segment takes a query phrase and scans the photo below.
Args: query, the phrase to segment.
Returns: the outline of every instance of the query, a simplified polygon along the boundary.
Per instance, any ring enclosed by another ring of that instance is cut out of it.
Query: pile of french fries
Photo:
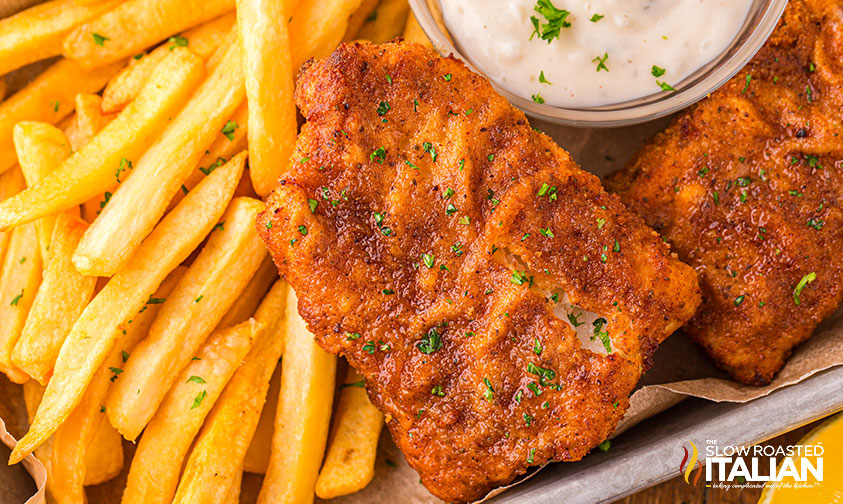
[[[305,60],[326,56],[342,41],[365,39],[377,43],[400,37],[427,43],[404,0],[49,0],[0,21],[0,76],[42,60],[52,59],[46,70],[0,104],[0,371],[22,387],[31,427],[12,451],[11,464],[33,454],[46,466],[48,502],[86,503],[85,488],[127,473],[122,503],[239,503],[243,471],[264,475],[259,503],[302,503],[354,493],[371,482],[383,417],[368,401],[361,377],[351,369],[338,381],[337,359],[319,348],[298,314],[295,293],[280,278],[255,230],[255,217],[290,159],[298,128],[293,92],[296,71]],[[138,443],[130,464],[124,471],[123,439]],[[0,77],[0,101],[7,89]]]

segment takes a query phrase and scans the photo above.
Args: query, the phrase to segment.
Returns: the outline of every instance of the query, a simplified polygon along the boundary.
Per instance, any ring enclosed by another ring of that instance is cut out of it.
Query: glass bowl
[[[674,86],[677,91],[670,93],[658,93],[640,98],[615,104],[592,107],[574,108],[559,107],[548,104],[538,104],[510,92],[491,82],[496,90],[529,116],[562,125],[580,127],[616,127],[641,123],[674,113],[698,101],[721,86],[737,73],[754,55],[765,42],[776,25],[786,5],[788,0],[754,0],[746,20],[735,38],[724,52]],[[470,55],[461,53],[448,32],[441,13],[440,2],[457,0],[409,0],[410,5],[422,28],[438,52],[443,55],[452,54],[465,62],[475,71],[482,74],[472,63]]]

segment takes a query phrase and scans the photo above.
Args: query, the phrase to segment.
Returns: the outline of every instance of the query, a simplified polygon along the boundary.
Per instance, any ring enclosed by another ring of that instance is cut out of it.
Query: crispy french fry
[[[116,114],[103,114],[101,107],[102,99],[99,95],[79,93],[76,97],[76,112],[74,116],[74,137],[68,136],[71,146],[74,151],[78,151],[111,122],[116,118]]]
[[[234,128],[225,122],[245,98],[241,50],[235,43],[228,49],[226,57],[219,67],[213,72],[161,136],[137,162],[130,177],[122,183],[84,236],[74,256],[74,265],[84,274],[109,277],[125,264],[165,212],[168,205],[219,132]]]
[[[80,204],[117,184],[116,173],[120,167],[122,159],[130,160],[137,159],[152,142],[204,75],[204,65],[201,59],[187,50],[174,50],[157,69],[149,83],[138,98],[104,129],[37,186],[26,190],[0,204],[0,229],[7,229],[43,216],[59,212]],[[0,119],[0,130],[3,123]]]
[[[25,189],[26,185],[21,171],[17,166],[12,169],[0,174],[0,202],[4,201]],[[8,243],[10,233],[0,231],[0,261],[4,258]]]
[[[207,61],[235,24],[235,15],[231,13],[212,20],[185,32],[182,37],[174,37],[172,42],[166,42],[147,54],[142,53],[131,59],[129,65],[111,79],[103,92],[102,107],[103,113],[111,113],[118,112],[131,102],[140,92],[158,63],[165,58],[176,44],[186,44],[189,49]]]
[[[242,174],[245,158],[245,153],[234,158],[207,178],[171,212],[164,218],[150,235],[127,267],[114,275],[90,303],[74,325],[59,354],[53,376],[48,384],[43,402],[28,432],[17,444],[10,458],[10,463],[17,463],[50,436],[80,402],[85,389],[96,371],[108,355],[114,345],[114,329],[132,318],[143,306],[164,278],[196,248],[219,220]]]
[[[327,353],[318,346],[298,313],[296,293],[290,288],[287,299],[286,322],[287,329],[282,370],[281,387],[272,442],[272,452],[257,504],[306,504],[313,501],[316,480],[323,457],[330,423],[336,371],[336,356]]]
[[[185,367],[228,309],[242,292],[266,255],[265,248],[257,235],[254,224],[257,213],[263,210],[265,204],[252,198],[235,198],[222,218],[223,226],[216,227],[202,251],[193,263],[152,326],[148,338],[139,344],[120,379],[109,393],[105,403],[110,421],[125,438],[134,441],[150,420],[181,369]]]
[[[294,14],[289,26],[289,32],[292,55],[292,68],[297,69],[308,59],[325,57],[332,52],[341,41],[347,28],[349,17],[360,7],[362,0],[301,0]]]
[[[231,486],[229,494],[227,498],[224,502],[231,504],[240,504],[240,497],[242,482],[243,470],[241,467],[240,470],[237,472],[235,480]]]
[[[246,88],[249,106],[249,161],[252,184],[259,196],[265,197],[273,190],[278,177],[286,167],[295,144],[297,132],[296,105],[294,98],[294,73],[292,65],[288,24],[276,20],[289,18],[299,0],[237,0],[237,15],[240,41],[243,49],[243,58]]]
[[[359,8],[349,17],[348,24],[346,31],[343,37],[343,41],[352,41],[358,38],[357,34],[364,23],[368,21],[373,21],[377,14],[375,10],[379,0],[363,0]]]
[[[363,25],[357,34],[357,37],[371,41],[373,43],[383,43],[400,36],[403,32],[407,16],[410,10],[407,0],[381,0],[375,10],[376,14],[373,20],[369,21]]]
[[[0,104],[0,174],[18,162],[13,146],[12,131],[15,124],[25,120],[45,122],[55,124],[72,112],[76,93],[98,92],[119,68],[119,64],[110,65],[94,71],[86,71],[70,60],[61,60],[54,64],[19,91]]]
[[[277,270],[270,256],[267,254],[245,288],[219,322],[216,328],[220,329],[236,325],[245,321],[252,317],[266,294],[272,285],[278,277]]]
[[[62,51],[64,38],[75,27],[117,5],[118,1],[112,0],[88,6],[77,5],[71,0],[53,0],[30,7],[12,16],[0,20],[0,76],[33,62],[59,55]]]
[[[33,380],[29,380],[22,384],[24,401],[27,414],[28,422],[31,424],[44,394],[44,387]],[[54,503],[55,501],[52,495],[52,471],[51,464],[52,442],[52,436],[34,451],[34,455],[41,461],[44,466],[46,473],[46,486],[47,500],[48,504]]]
[[[256,340],[263,339],[265,329],[264,324],[251,320],[239,325],[217,332],[198,350],[197,359],[192,361],[177,375],[176,382],[168,393],[155,416],[146,428],[132,462],[121,504],[146,504],[171,503],[184,459],[205,418]]]
[[[246,454],[244,462],[244,471],[264,475],[268,466],[271,450],[271,446],[274,429],[274,419],[277,408],[281,379],[281,366],[277,365],[270,381],[265,403],[256,430]]]
[[[89,446],[93,448],[92,444],[98,430],[102,428],[117,435],[117,449],[119,453],[119,465],[116,469],[117,474],[122,467],[123,459],[119,433],[108,423],[102,404],[111,383],[120,377],[121,370],[136,344],[146,336],[161,304],[147,305],[128,322],[114,330],[115,345],[110,354],[96,372],[86,390],[80,403],[56,431],[53,437],[52,457],[53,479],[53,494],[58,503],[77,503],[86,501],[83,486],[87,478]],[[158,299],[166,299],[187,269],[180,267],[173,270],[162,283],[153,296]],[[111,473],[115,472],[113,467]]]
[[[285,326],[285,307],[288,288],[285,281],[278,280],[263,301],[254,319],[265,326],[264,334],[257,339],[240,367],[229,382],[206,421],[187,462],[173,504],[223,501],[242,472],[245,455],[260,418],[271,376],[283,349]]]
[[[404,28],[403,37],[405,41],[418,43],[430,48],[433,48],[432,44],[420,25],[412,10],[408,14],[406,24]]]
[[[85,464],[86,469],[84,482],[85,486],[97,485],[114,478],[122,472],[124,462],[123,457],[122,436],[104,419],[99,422],[99,426],[95,431],[87,450]]]
[[[47,384],[62,345],[77,319],[92,298],[96,284],[96,277],[86,277],[79,274],[72,265],[71,256],[88,225],[78,217],[63,213],[59,215],[55,227],[51,252],[51,259],[46,265],[42,283],[35,297],[20,338],[16,345],[12,354],[13,364],[43,385]]]
[[[71,146],[69,141],[62,131],[50,124],[37,122],[24,121],[17,124],[13,131],[13,138],[21,169],[29,187],[36,185],[59,166],[71,154]],[[41,251],[41,256],[44,263],[49,261],[51,239],[56,218],[53,214],[38,219],[35,224]],[[76,208],[74,213],[79,214]]]
[[[219,133],[216,138],[200,159],[194,171],[190,174],[169,204],[168,211],[173,207],[194,187],[206,176],[217,167],[223,164],[235,154],[247,149],[248,109],[247,101],[244,101],[235,111],[229,120],[235,125],[234,132],[226,134]]]
[[[137,54],[149,47],[173,34],[181,32],[234,10],[234,0],[130,0],[74,29],[64,41],[64,53],[66,57],[78,61],[84,68],[96,68]]]
[[[41,281],[42,264],[36,231],[33,224],[28,224],[12,230],[0,275],[0,372],[5,373],[10,380],[16,383],[22,383],[27,380],[28,376],[11,363],[11,353],[20,336],[26,319],[35,297]]]
[[[334,422],[333,433],[326,453],[325,460],[316,483],[315,494],[322,499],[328,499],[356,492],[366,487],[373,477],[379,437],[384,423],[383,414],[371,404],[364,386],[362,376],[350,367],[341,391]]]

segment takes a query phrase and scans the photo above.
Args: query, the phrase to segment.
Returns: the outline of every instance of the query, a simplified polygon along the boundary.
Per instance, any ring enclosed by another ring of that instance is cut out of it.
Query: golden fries
[[[77,5],[71,0],[53,0],[30,7],[12,16],[0,20],[0,75],[7,73],[39,60],[61,55],[64,37],[75,27],[117,5],[119,1],[111,0],[88,6]]]
[[[165,212],[169,202],[178,191],[218,133],[234,131],[237,126],[226,121],[245,98],[244,80],[240,48],[236,44],[228,48],[224,61],[209,77],[160,137],[137,162],[130,177],[122,183],[82,239],[74,257],[74,263],[79,271],[87,275],[111,276],[128,260]]]
[[[350,17],[348,21],[348,25],[345,33],[343,37],[343,41],[352,41],[358,39],[357,35],[363,24],[369,21],[373,21],[377,14],[375,10],[378,4],[378,0],[363,0],[361,4]]]
[[[10,380],[17,383],[22,383],[28,379],[27,375],[12,365],[11,353],[20,336],[26,319],[40,285],[42,264],[35,225],[29,224],[14,229],[11,233],[6,254],[2,264],[2,273],[0,273],[0,372],[5,373]]]
[[[134,161],[152,142],[156,133],[160,132],[204,74],[204,66],[202,60],[187,50],[174,50],[158,68],[140,96],[104,129],[37,186],[26,190],[0,204],[0,229],[7,229],[43,216],[59,212],[80,204],[117,184],[117,179],[126,175],[127,163],[121,160]],[[3,116],[0,104],[0,121]],[[5,123],[0,122],[0,129]]]
[[[123,458],[122,436],[108,423],[107,419],[103,419],[99,423],[86,450],[84,487],[101,484],[119,475],[123,468],[124,463]]]
[[[115,329],[115,345],[107,359],[102,363],[89,384],[80,403],[56,431],[53,437],[52,455],[53,481],[52,492],[58,503],[79,503],[85,500],[83,485],[87,478],[88,458],[89,449],[99,428],[117,435],[119,456],[118,474],[122,466],[122,450],[119,433],[108,423],[102,404],[109,387],[113,381],[119,379],[122,367],[129,358],[135,345],[145,337],[162,304],[149,305],[128,322]],[[179,267],[169,274],[155,293],[154,298],[166,299],[187,268]],[[111,468],[111,473],[116,472]]]
[[[287,24],[276,20],[289,18],[298,0],[237,0],[237,14],[240,40],[243,50],[244,67],[249,108],[249,141],[250,175],[254,189],[263,198],[273,190],[278,177],[286,168],[296,140],[297,131],[296,108],[294,97],[294,77]]]
[[[166,42],[147,54],[142,53],[132,58],[128,66],[110,80],[103,92],[102,109],[103,113],[111,113],[118,112],[130,103],[140,92],[159,62],[163,60],[174,47],[185,44],[193,52],[207,61],[230,31],[235,22],[235,15],[231,13],[207,22],[186,32],[181,36],[171,37],[171,41]]]
[[[430,48],[433,48],[432,44],[427,36],[421,27],[412,11],[411,10],[408,14],[406,23],[403,34],[404,41],[418,43]]]
[[[249,353],[226,387],[206,421],[187,462],[173,504],[187,504],[202,502],[222,502],[235,484],[242,470],[244,459],[261,414],[270,380],[283,348],[285,325],[285,307],[288,287],[284,281],[278,280],[266,297],[255,316],[256,322],[264,324],[264,334],[256,340]]]
[[[248,108],[247,101],[244,101],[235,111],[229,120],[233,124],[237,125],[233,132],[219,133],[216,138],[200,159],[195,170],[186,179],[170,203],[168,209],[174,207],[181,199],[190,190],[214,169],[227,161],[231,156],[248,148],[246,139],[248,127]]]
[[[292,68],[297,69],[308,59],[324,57],[331,53],[341,41],[348,25],[349,18],[360,6],[363,0],[301,0],[289,25],[289,35],[291,43],[292,59]]]
[[[375,10],[376,14],[372,20],[365,23],[360,29],[357,34],[357,38],[368,40],[374,43],[384,43],[402,35],[408,14],[410,11],[407,0],[381,0]]]
[[[112,121],[116,118],[116,114],[103,114],[101,110],[102,99],[99,95],[91,94],[83,94],[81,93],[76,96],[76,111],[72,126],[73,135],[67,136],[74,151],[78,151]]]
[[[121,378],[110,391],[105,404],[112,424],[129,440],[134,440],[150,420],[180,371],[187,364],[239,295],[266,256],[266,251],[255,229],[256,214],[265,208],[262,202],[249,198],[235,198],[213,231],[207,243],[175,290],[153,325],[148,338],[137,347]]]
[[[25,120],[45,122],[53,124],[58,122],[72,111],[76,94],[100,91],[110,76],[118,70],[119,65],[110,65],[94,71],[86,71],[70,60],[60,60],[19,91],[0,104],[0,174],[17,163],[13,146],[12,131],[15,124]]]
[[[44,399],[27,434],[19,441],[10,457],[11,464],[18,462],[49,437],[68,416],[81,399],[94,374],[114,346],[115,336],[114,329],[132,318],[142,307],[164,278],[191,253],[217,223],[242,174],[245,155],[238,155],[224,166],[217,169],[164,218],[139,249],[130,264],[112,277],[102,291],[91,301],[77,321],[61,350],[51,379],[46,389]]]
[[[243,291],[235,300],[229,309],[218,323],[217,329],[221,329],[242,323],[252,317],[269,289],[278,277],[278,272],[270,256],[266,255],[255,273]]]
[[[176,34],[219,16],[234,9],[234,0],[129,0],[110,11],[79,26],[68,35],[64,42],[64,56],[77,61],[85,68],[95,68],[133,56],[171,35]],[[130,25],[131,29],[124,29]]]
[[[126,488],[123,494],[122,504],[150,504],[171,502],[176,489],[183,460],[210,410],[256,340],[263,339],[265,328],[262,324],[251,320],[216,333],[199,350],[195,359],[178,374],[176,382],[165,398],[155,416],[146,428],[130,467]]]
[[[265,474],[268,466],[271,450],[271,446],[274,429],[274,420],[280,391],[281,375],[281,366],[278,364],[270,380],[266,398],[256,430],[246,454],[243,470],[255,474]]]
[[[287,332],[282,369],[281,388],[272,443],[272,453],[257,504],[305,504],[313,501],[316,479],[321,465],[330,423],[336,371],[336,356],[327,353],[319,347],[298,313],[296,296],[293,290],[289,288],[287,301],[286,320]]]
[[[13,133],[13,138],[21,169],[29,187],[36,185],[59,166],[71,153],[71,146],[69,141],[62,131],[50,124],[26,121],[16,124]],[[38,219],[35,224],[41,251],[42,261],[48,262],[51,239],[56,218],[53,214]],[[79,209],[74,209],[77,214]]]
[[[341,392],[335,416],[332,435],[321,471],[317,480],[315,492],[320,498],[329,499],[358,491],[365,487],[373,478],[378,442],[384,422],[383,414],[370,403],[361,375],[350,367]]]
[[[0,202],[4,201],[25,189],[25,181],[21,171],[17,166],[12,169],[0,174]],[[10,232],[0,232],[0,261],[4,258],[10,235]]]
[[[96,283],[96,277],[86,277],[79,274],[72,265],[71,257],[88,224],[79,218],[68,214],[60,214],[56,221],[51,252],[51,259],[46,265],[42,283],[35,297],[20,338],[16,345],[12,354],[13,364],[43,385],[47,384],[62,345],[74,324],[92,297]]]

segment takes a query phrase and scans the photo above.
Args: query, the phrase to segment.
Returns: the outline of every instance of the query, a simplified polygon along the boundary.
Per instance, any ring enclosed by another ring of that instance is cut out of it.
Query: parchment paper
[[[765,387],[745,386],[729,380],[681,331],[667,339],[654,355],[654,366],[644,377],[631,398],[631,406],[617,429],[615,435],[669,408],[690,395],[714,401],[745,402],[767,395],[775,390],[798,382],[824,369],[843,364],[843,309],[821,325],[812,339],[799,347],[773,382]],[[533,126],[548,133],[586,169],[602,177],[622,167],[624,163],[650,136],[664,127],[668,118],[641,125],[611,130],[590,130],[566,128],[532,120]],[[393,504],[397,502],[414,504],[441,502],[431,496],[420,483],[418,476],[407,464],[385,429],[381,438],[374,479],[367,488],[355,494],[331,500],[337,504]],[[46,477],[43,465],[30,455],[23,463],[29,477],[18,467],[9,468],[0,461],[0,501],[7,503],[25,502],[35,504],[44,503],[44,485]],[[6,418],[11,433],[21,436],[26,427],[20,386],[11,384],[0,374],[0,439],[8,446],[13,446],[14,440],[1,419]],[[123,474],[108,482],[88,489],[90,501],[104,504],[118,504],[129,465],[128,459]],[[240,503],[254,503],[260,487],[261,476],[245,474]],[[26,4],[36,4],[38,0],[0,0],[0,19]],[[11,83],[14,89],[34,71],[30,69],[15,76]],[[128,442],[123,445],[127,460],[133,452],[133,446]],[[8,452],[0,452],[3,462],[8,456]]]

